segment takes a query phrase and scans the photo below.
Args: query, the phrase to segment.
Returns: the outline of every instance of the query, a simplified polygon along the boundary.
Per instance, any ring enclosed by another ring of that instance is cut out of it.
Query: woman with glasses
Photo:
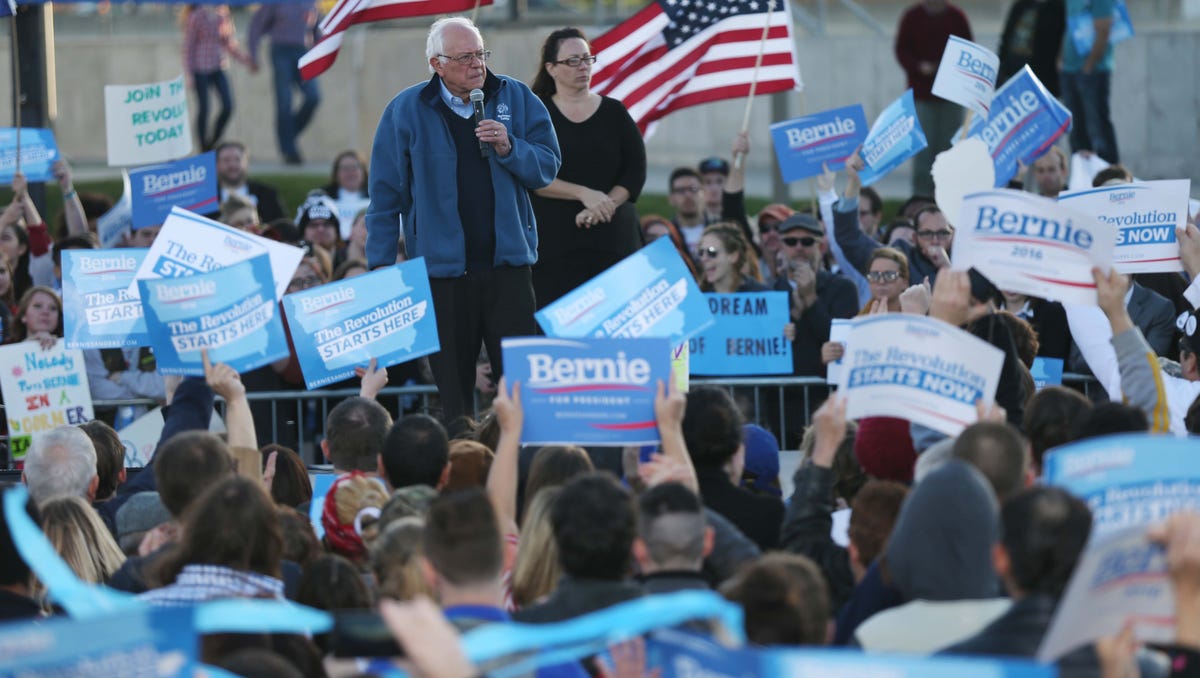
[[[736,225],[725,223],[711,225],[705,229],[699,244],[699,257],[701,268],[701,274],[699,282],[700,289],[705,292],[727,293],[767,291],[769,288],[745,272],[749,267],[752,271],[756,263],[751,249]]]
[[[640,224],[634,206],[646,178],[646,154],[641,134],[621,102],[589,91],[595,58],[583,33],[578,28],[562,28],[551,33],[542,46],[540,68],[530,88],[548,108],[562,153],[562,167],[552,184],[533,193],[532,202],[538,226],[539,256],[532,273],[538,307],[542,308],[642,247]]]

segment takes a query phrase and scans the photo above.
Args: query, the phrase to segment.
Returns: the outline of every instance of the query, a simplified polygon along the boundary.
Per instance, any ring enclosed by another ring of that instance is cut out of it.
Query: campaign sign
[[[1067,31],[1078,54],[1086,55],[1090,52],[1095,39],[1095,20],[1091,13],[1085,10],[1068,17]],[[1110,29],[1108,41],[1109,45],[1114,45],[1133,37],[1134,29],[1124,0],[1117,0],[1113,3],[1112,22]]]
[[[758,676],[789,676],[797,678],[821,678],[831,676],[865,676],[875,678],[959,678],[966,675],[975,678],[1054,678],[1057,674],[1056,667],[1020,659],[961,656],[935,656],[891,655],[840,649],[767,649],[759,652],[761,667]]]
[[[1054,448],[1046,454],[1043,464],[1044,481],[1047,485],[1060,486],[1085,500],[1093,514],[1093,533],[1108,533],[1121,528],[1133,526],[1145,527],[1163,521],[1171,514],[1181,510],[1200,510],[1200,461],[1194,439],[1144,434],[1124,434],[1091,439]]]
[[[956,36],[951,35],[947,43],[932,88],[932,94],[971,109],[984,118],[988,117],[995,90],[1000,58],[985,47]]]
[[[1183,271],[1175,229],[1186,227],[1189,205],[1190,179],[1140,182],[1061,193],[1057,200],[1074,210],[1116,227],[1116,244],[1112,258],[1114,268],[1123,273],[1174,272]]]
[[[117,247],[123,242],[132,229],[132,212],[131,189],[128,172],[122,169],[123,179],[123,190],[121,198],[106,212],[97,219],[97,232],[101,247],[106,249]]]
[[[175,207],[167,218],[136,275],[135,280],[162,278],[180,278],[208,272],[253,258],[261,254],[268,254],[270,258],[270,270],[273,276],[275,298],[284,296],[292,276],[305,253],[302,249],[239,230]],[[136,283],[130,287],[134,293],[137,288]]]
[[[934,318],[901,314],[887,314],[856,319],[847,338],[842,375],[837,388],[847,399],[847,417],[888,416],[906,419],[954,437],[977,419],[976,401],[993,402],[1004,358],[1002,351],[965,331]]]
[[[60,157],[53,131],[45,128],[20,128],[20,170],[29,182],[42,182],[54,180],[52,166]],[[0,128],[0,184],[11,184],[17,169],[17,142],[18,130],[14,128]]]
[[[662,628],[647,635],[645,640],[646,671],[662,678],[689,678],[702,676],[706,678],[754,678],[763,674],[758,653],[750,647],[732,648],[717,642],[711,637],[676,628]]]
[[[1039,391],[1048,386],[1056,386],[1061,385],[1064,371],[1064,360],[1060,358],[1052,358],[1041,356],[1036,356],[1030,369],[1036,388]]]
[[[162,225],[175,205],[189,211],[203,214],[218,211],[218,191],[215,152],[209,152],[168,163],[139,168],[129,172],[132,191],[132,228],[136,230],[145,227]]]
[[[917,118],[912,90],[909,89],[881,113],[872,126],[862,146],[861,153],[865,166],[859,173],[863,186],[869,186],[924,149],[929,144]]]
[[[980,137],[987,146],[995,164],[995,187],[1005,186],[1018,173],[1018,162],[1028,165],[1047,151],[1054,142],[1071,127],[1071,112],[1048,92],[1029,67],[1026,66],[996,91],[989,117],[974,117],[967,137]]]
[[[866,138],[868,127],[861,104],[854,105],[822,112],[771,125],[770,130],[778,162],[784,182],[791,182],[824,173],[823,163],[831,170],[838,170],[844,167],[845,160]]]
[[[547,336],[567,338],[588,337],[632,338],[647,337],[666,337],[677,345],[711,325],[715,321],[707,303],[670,239],[660,238],[574,290],[537,313],[535,317]]]
[[[1119,635],[1126,621],[1132,622],[1136,639],[1144,643],[1169,643],[1175,637],[1175,610],[1174,591],[1170,582],[1165,548],[1148,541],[1145,528],[1130,527],[1099,538],[1094,535],[1084,550],[1043,640],[1037,656],[1040,661],[1051,662],[1076,649],[1101,639]]]
[[[184,278],[137,280],[146,316],[146,322],[160,373],[202,376],[204,372],[200,351],[207,348],[211,362],[224,362],[240,373],[248,371],[290,355],[273,288],[270,259],[265,254],[207,273],[201,273]]]
[[[118,348],[150,345],[140,298],[129,293],[129,286],[137,269],[147,254],[147,249],[123,249],[109,250],[67,250],[62,253],[64,337],[68,348]]]
[[[839,343],[844,347],[854,321],[847,319],[833,318],[831,322],[829,337],[829,341]],[[843,357],[831,362],[826,365],[826,383],[835,385],[839,382],[844,365],[844,355]]]
[[[1053,200],[1016,190],[998,189],[971,194],[964,197],[955,235],[952,259],[955,269],[976,268],[999,288],[1051,300],[1089,305],[1096,305],[1096,292],[1091,270],[1094,265],[1107,270],[1112,263],[1116,226],[1093,219]]]
[[[381,369],[436,352],[440,347],[428,276],[423,257],[410,261],[349,279],[290,294],[283,298],[284,309],[307,388],[314,389],[352,377],[356,366],[365,366],[375,357]]]
[[[33,438],[58,426],[81,424],[91,420],[94,416],[83,354],[79,349],[68,349],[61,341],[46,351],[35,340],[0,346],[0,364],[6,367],[0,371],[0,385],[8,424],[10,456],[14,461],[23,459]]]
[[[656,444],[659,439],[654,413],[654,401],[659,380],[665,385],[670,378],[670,342],[664,338],[648,339],[562,339],[529,337],[503,339],[502,346],[505,375],[509,384],[520,382],[520,396],[524,410],[538,415],[525,417],[520,443],[527,445],[572,444],[608,446]]]
[[[182,75],[173,80],[128,86],[106,85],[104,89],[108,162],[109,166],[128,166],[162,162],[188,156],[192,151],[192,136],[190,131],[186,89]]]
[[[722,376],[792,374],[792,344],[783,335],[784,326],[791,321],[787,292],[778,291],[768,292],[723,294],[715,293],[706,294],[709,309],[717,320],[709,328],[689,340],[690,370],[692,374]]]

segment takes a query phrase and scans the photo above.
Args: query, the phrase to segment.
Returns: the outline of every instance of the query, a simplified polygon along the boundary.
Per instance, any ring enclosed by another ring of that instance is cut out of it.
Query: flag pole
[[[473,8],[471,16],[471,21],[473,24],[477,24],[477,18],[478,14],[481,4],[482,0],[475,0],[474,8]]]
[[[756,91],[758,76],[764,54],[766,41],[768,37],[775,2],[784,0],[768,0],[768,9],[766,22],[761,35],[759,49],[756,59],[750,88],[745,107],[740,133],[748,132],[753,101]],[[734,159],[734,166],[740,169],[744,161],[744,153],[738,152]]]
[[[21,169],[21,107],[23,95],[21,87],[19,62],[18,35],[16,23],[17,19],[16,15],[17,9],[15,0],[7,0],[12,16],[10,23],[11,31],[12,57],[12,74],[15,92],[14,111],[14,123],[16,140],[15,168],[14,173],[20,173]]]

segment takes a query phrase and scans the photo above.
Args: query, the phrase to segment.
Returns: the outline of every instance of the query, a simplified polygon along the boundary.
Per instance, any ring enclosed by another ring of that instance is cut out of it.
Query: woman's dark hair
[[[271,452],[276,453],[275,475],[270,492],[272,499],[279,505],[294,508],[312,499],[312,486],[306,467],[296,452],[290,448],[272,443],[261,448],[262,462],[264,471]]]
[[[524,504],[520,515],[525,514],[539,490],[549,487],[558,487],[566,484],[576,477],[594,471],[594,464],[584,448],[572,445],[564,446],[546,446],[538,450],[530,464],[529,474],[524,487]]]
[[[333,192],[328,194],[333,198],[337,198],[337,189],[341,187],[338,183],[338,167],[344,158],[351,157],[357,161],[363,173],[363,185],[359,192],[366,194],[366,188],[369,182],[368,169],[368,165],[362,154],[355,150],[351,149],[343,151],[336,156],[332,164],[331,172],[330,185],[333,189]]]
[[[787,553],[769,553],[745,568],[724,588],[723,595],[743,607],[745,632],[750,642],[759,645],[824,645],[830,605],[828,590],[824,577],[819,567],[806,556]]]
[[[12,285],[14,292],[14,298],[19,299],[33,286],[32,278],[29,270],[31,257],[28,233],[25,227],[17,223],[11,223],[3,227],[12,229],[14,235],[20,244],[25,250],[16,261],[9,261],[12,272]]]
[[[28,337],[27,329],[24,323],[24,318],[36,294],[43,294],[50,296],[58,305],[58,320],[56,329],[54,333],[57,337],[63,337],[63,304],[60,296],[51,288],[39,285],[30,287],[21,295],[15,315],[11,334],[15,342],[23,341]]]
[[[323,553],[322,548],[313,529],[310,519],[293,508],[279,506],[279,522],[283,544],[282,559],[296,563],[302,567],[315,558]]]
[[[577,37],[586,43],[588,40],[580,29],[573,27],[565,27],[554,31],[547,37],[542,46],[535,76],[531,85],[531,89],[534,94],[542,98],[547,98],[556,93],[556,84],[546,69],[546,64],[557,61],[558,51],[563,41]]]

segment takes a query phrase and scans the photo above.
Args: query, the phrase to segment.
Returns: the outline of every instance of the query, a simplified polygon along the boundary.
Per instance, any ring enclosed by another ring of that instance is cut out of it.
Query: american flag
[[[682,108],[719,100],[748,96],[770,3],[774,2],[755,93],[764,94],[802,88],[791,32],[792,19],[785,0],[657,0],[620,25],[594,40],[591,46],[598,59],[592,82],[594,91],[622,101],[645,136],[659,119]]]
[[[476,0],[340,0],[321,21],[320,27],[323,37],[299,60],[299,69],[304,80],[308,80],[324,72],[334,63],[347,27],[357,24],[400,18],[453,13],[471,10],[476,6]],[[493,0],[480,0],[479,6],[493,5]]]

